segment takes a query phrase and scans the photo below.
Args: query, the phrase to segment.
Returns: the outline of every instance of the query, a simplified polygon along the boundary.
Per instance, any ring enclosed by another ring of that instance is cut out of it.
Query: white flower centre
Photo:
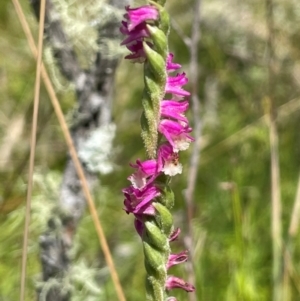
[[[135,189],[139,189],[139,190],[145,187],[146,183],[146,178],[144,173],[140,171],[137,171],[128,178],[129,180],[130,182],[131,180],[132,185]]]
[[[182,172],[182,164],[178,163],[174,164],[174,162],[172,161],[166,161],[164,165],[163,172],[167,175],[171,176],[175,176],[177,174],[181,174]]]
[[[183,151],[188,149],[191,141],[190,140],[190,139],[185,136],[181,134],[181,135],[174,137],[173,139],[175,147],[174,148],[174,152]]]

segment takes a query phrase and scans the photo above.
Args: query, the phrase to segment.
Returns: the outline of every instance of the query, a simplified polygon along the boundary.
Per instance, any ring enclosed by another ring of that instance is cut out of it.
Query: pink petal
[[[173,266],[187,261],[188,257],[188,251],[184,250],[186,251],[183,251],[178,254],[170,254],[168,260],[167,265],[167,269],[168,269]]]
[[[121,45],[127,45],[132,43],[136,41],[141,41],[148,37],[149,37],[149,33],[145,25],[143,24],[140,25],[130,32],[129,31],[128,37],[124,40],[122,41]],[[122,30],[124,33],[125,31],[125,30],[122,26],[120,30]]]
[[[160,147],[158,151],[158,162],[159,170],[162,170],[166,175],[173,176],[182,172],[182,166],[179,162],[179,155],[173,151],[173,147],[168,143],[163,143]]]
[[[136,170],[137,171],[127,178],[132,183],[133,187],[140,190],[144,188],[147,185],[154,181],[155,179],[158,175],[159,174],[158,169],[158,165],[156,161],[157,160],[147,160],[142,162],[138,160],[137,159],[136,164],[130,164],[132,167],[136,169]]]
[[[189,135],[188,134],[193,130],[185,124],[186,125],[183,125],[175,121],[171,120],[167,120],[163,119],[160,123],[158,127],[159,132],[162,133],[172,146],[174,152],[177,152],[181,150],[186,150],[189,146],[190,142],[194,141],[194,139]]]
[[[167,61],[166,68],[168,72],[171,72],[181,68],[181,65],[176,63],[173,63],[172,61],[174,56],[173,53],[169,53],[167,57]]]
[[[129,215],[129,213],[138,214],[146,214],[151,215],[155,214],[155,210],[150,206],[152,206],[151,204],[154,199],[160,195],[160,192],[158,188],[153,185],[150,184],[150,185],[146,187],[141,191],[130,186],[130,187],[123,189],[123,191],[125,198],[124,202],[125,210]]]
[[[188,123],[188,119],[182,114],[188,109],[189,104],[188,101],[182,101],[182,102],[171,100],[164,100],[160,102],[161,110],[161,115],[164,117],[169,118],[173,118],[173,119],[182,121],[186,123]]]
[[[182,89],[182,86],[186,84],[187,84],[188,80],[184,73],[180,74],[178,74],[174,77],[170,77],[170,75],[167,79],[167,82],[165,88],[165,93],[170,93],[174,95],[181,96],[189,96],[190,94],[189,92]]]
[[[154,6],[147,5],[136,8],[131,8],[128,6],[125,8],[127,12],[125,16],[126,20],[127,18],[129,22],[128,30],[131,31],[137,26],[142,23],[148,20],[157,20],[159,16],[159,14],[157,10]]]
[[[172,242],[176,240],[177,240],[178,237],[181,231],[180,228],[177,228],[177,229],[173,231],[169,237],[169,241]]]
[[[180,288],[183,289],[188,292],[192,292],[195,291],[195,287],[192,285],[186,282],[182,279],[174,276],[168,276],[166,283],[166,289],[169,290],[176,288]]]
[[[130,52],[132,53],[126,56],[125,55],[125,59],[131,59],[133,62],[144,63],[146,59],[146,57],[143,46],[143,42],[141,41],[137,41],[134,43],[132,43],[126,46]],[[150,47],[153,45],[149,45]],[[150,44],[149,42],[148,44]]]

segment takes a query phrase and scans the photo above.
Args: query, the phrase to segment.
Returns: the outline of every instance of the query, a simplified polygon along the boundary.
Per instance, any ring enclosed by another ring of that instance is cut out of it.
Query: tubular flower
[[[188,253],[187,251],[183,251],[178,254],[170,254],[168,259],[167,268],[168,269],[173,266],[187,261],[188,257],[187,253]]]
[[[160,146],[160,147],[158,151],[158,169],[162,171],[165,175],[174,176],[177,174],[181,174],[182,170],[182,165],[179,161],[179,154],[174,152],[172,147],[169,143],[165,143]]]
[[[172,120],[165,119],[160,122],[158,129],[161,134],[163,134],[172,146],[174,152],[182,151],[188,149],[190,142],[191,142],[195,140],[188,134],[193,130],[185,124],[184,125]]]
[[[165,118],[171,118],[175,120],[181,121],[187,124],[188,123],[188,119],[182,114],[188,109],[189,103],[188,105],[188,101],[183,101],[181,102],[173,100],[162,100],[161,103],[160,107],[161,109],[161,116]]]
[[[132,53],[124,58],[131,59],[135,62],[143,63],[145,61],[146,57],[143,46],[143,41],[145,41],[150,35],[147,25],[152,23],[157,20],[159,16],[158,11],[154,6],[147,5],[136,8],[131,8],[128,6],[125,8],[127,12],[124,16],[127,21],[122,21],[122,24],[120,28],[121,33],[127,37],[122,41],[121,45],[126,45],[127,49]],[[147,46],[152,46],[150,42]]]
[[[142,98],[143,112],[141,119],[143,141],[149,158],[145,161],[137,160],[135,164],[129,164],[135,170],[128,178],[131,185],[123,190],[124,198],[124,209],[127,214],[131,213],[135,216],[134,225],[136,230],[142,240],[147,274],[146,280],[147,300],[152,301],[178,301],[175,297],[169,296],[169,290],[176,288],[181,288],[189,292],[194,291],[194,287],[183,280],[174,276],[168,276],[168,269],[175,265],[186,262],[188,258],[187,251],[183,251],[177,254],[170,254],[170,243],[178,238],[181,229],[174,229],[172,215],[170,211],[174,204],[174,195],[169,185],[171,177],[182,173],[182,165],[179,161],[179,151],[186,150],[194,139],[189,134],[192,130],[185,114],[189,106],[188,100],[183,99],[191,94],[182,87],[189,82],[185,72],[173,76],[169,74],[180,69],[181,65],[173,61],[174,55],[168,49],[169,17],[165,10],[161,5],[165,0],[153,0],[151,4],[135,8],[126,7],[126,12],[120,28],[121,33],[126,37],[120,45],[125,45],[130,52],[125,58],[133,62],[144,63],[144,80],[145,86]]]
[[[165,93],[174,94],[172,95],[181,96],[189,96],[190,94],[189,92],[182,89],[182,86],[188,83],[188,79],[185,74],[186,73],[181,73],[183,74],[178,74],[174,77],[169,76],[167,79],[167,82],[165,88]]]
[[[177,63],[173,63],[173,57],[174,57],[173,53],[169,53],[167,57],[166,68],[168,72],[171,72],[177,70],[181,68],[181,65]]]
[[[170,276],[167,278],[166,285],[166,289],[169,290],[176,288],[180,288],[183,289],[188,292],[193,292],[195,289],[196,288],[192,285],[186,282],[180,278],[174,276]]]
[[[157,9],[153,6],[147,5],[136,8],[131,8],[127,5],[125,8],[127,12],[124,16],[128,21],[129,25],[128,26],[128,30],[131,31],[137,26],[146,21],[153,20],[153,21],[158,19],[159,15]]]
[[[177,229],[173,231],[169,237],[169,242],[173,242],[173,241],[177,240],[178,237],[181,231],[180,228],[177,228]]]
[[[133,60],[131,61],[135,62],[142,63],[145,61],[145,54],[143,46],[143,43],[140,41],[136,41],[135,43],[128,45],[127,46],[128,50],[132,51],[130,52],[132,53],[124,57],[127,59]]]
[[[152,203],[153,199],[159,196],[160,192],[158,188],[152,185],[148,185],[150,186],[147,186],[141,191],[132,187],[127,188],[123,190],[125,197],[124,204],[126,213],[140,214],[153,215],[155,210],[154,209],[151,203]]]
[[[123,45],[129,46],[131,45],[144,40],[145,38],[149,37],[149,33],[145,24],[141,24],[131,31],[128,30],[128,23],[124,21],[122,23],[123,26],[120,29],[120,30],[123,34],[127,34],[129,36],[120,44]]]
[[[152,182],[158,174],[158,165],[156,161],[157,160],[149,160],[142,162],[139,160],[137,160],[135,165],[131,164],[132,167],[137,169],[135,173],[128,177],[128,180],[131,181],[133,187],[140,190],[142,189],[148,184]]]

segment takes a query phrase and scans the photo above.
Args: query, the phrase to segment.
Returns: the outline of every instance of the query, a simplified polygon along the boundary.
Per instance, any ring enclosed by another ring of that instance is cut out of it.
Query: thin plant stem
[[[89,190],[82,166],[78,158],[71,136],[69,129],[62,111],[54,89],[44,65],[42,65],[41,70],[42,77],[49,96],[63,133],[65,139],[70,152],[71,157],[74,163],[75,168],[82,185],[83,192],[87,201],[89,209],[98,237],[101,246],[115,287],[118,298],[121,301],[126,301],[126,299],[116,271],[109,247],[100,221],[97,212],[94,201]],[[28,24],[22,9],[18,0],[12,0],[29,44],[31,50],[35,58],[37,57],[37,50]]]
[[[282,241],[281,208],[280,183],[280,174],[278,152],[278,138],[276,126],[274,120],[273,122],[271,116],[269,125],[270,127],[270,132],[269,134],[271,150],[271,186],[272,208],[272,221],[271,225],[272,229],[273,253],[273,301],[278,301],[282,300],[281,290],[282,264]]]
[[[288,301],[291,300],[290,286],[290,279],[295,272],[291,271],[294,252],[294,248],[295,238],[298,232],[299,225],[300,209],[300,175],[299,175],[296,194],[294,202],[293,210],[291,216],[288,233],[288,238],[286,246],[284,252],[284,277],[283,275],[284,281],[284,289],[283,287],[284,295],[284,300]],[[297,282],[299,288],[299,282]]]
[[[237,269],[240,273],[240,277],[239,282],[237,286],[237,297],[240,301],[244,299],[244,295],[246,280],[245,282],[244,260],[245,254],[244,250],[243,229],[242,211],[240,194],[238,184],[233,182],[232,185],[231,192],[232,204],[234,223],[235,232],[235,236],[237,252],[236,261]]]
[[[200,159],[200,143],[201,131],[200,108],[200,103],[198,95],[198,81],[199,77],[198,66],[198,45],[200,37],[200,32],[199,26],[200,20],[199,13],[201,0],[196,0],[195,5],[195,9],[194,20],[192,29],[191,48],[190,73],[191,90],[192,110],[193,116],[194,128],[193,135],[194,133],[195,142],[193,145],[192,152],[189,169],[188,178],[188,186],[186,190],[186,200],[188,208],[188,220],[191,221],[193,213],[193,196],[195,188],[198,171],[198,166]]]
[[[268,55],[267,65],[268,71],[268,93],[267,102],[269,117],[269,134],[270,146],[271,168],[271,205],[272,203],[271,225],[273,257],[273,269],[272,273],[273,277],[273,292],[272,301],[279,301],[283,300],[282,273],[282,224],[281,217],[282,214],[281,203],[280,173],[278,147],[278,134],[277,130],[274,97],[274,49],[273,42],[274,38],[273,5],[273,0],[266,0],[266,18],[268,30],[268,43],[267,41]]]
[[[171,25],[174,30],[175,30],[178,35],[182,40],[188,49],[191,47],[191,38],[185,35],[182,29],[178,23],[174,20],[172,18],[171,23]]]
[[[193,227],[192,223],[194,208],[194,195],[200,159],[200,140],[202,127],[200,117],[200,101],[198,95],[198,82],[199,78],[198,63],[198,46],[200,38],[200,10],[201,0],[195,0],[194,7],[193,22],[191,34],[191,39],[189,40],[190,52],[190,74],[191,92],[192,110],[194,126],[193,135],[194,133],[195,142],[192,147],[192,152],[190,160],[187,183],[187,187],[185,193],[185,199],[187,210],[187,225],[188,229],[185,242],[186,246],[191,252],[191,261],[187,263],[188,277],[188,282],[192,283],[196,283],[195,268],[193,264],[193,254],[194,250],[193,241]],[[196,295],[194,291],[188,295],[190,301],[196,301]]]
[[[294,286],[297,290],[298,294],[300,294],[300,278],[297,272],[294,267],[294,264],[293,264],[290,252],[286,249],[284,253],[286,268],[289,278],[293,281],[294,285]],[[290,300],[291,298],[291,297],[288,291],[287,293],[286,291],[287,295],[285,295],[283,300],[286,301]]]
[[[300,211],[300,175],[299,175],[297,187],[296,197],[295,198],[292,214],[289,227],[289,231],[288,231],[290,238],[294,238],[298,232],[299,225]]]
[[[239,260],[239,264],[241,265],[243,258],[244,249],[243,242],[243,229],[242,216],[242,212],[240,196],[238,187],[236,183],[233,183],[232,190],[232,201],[234,221],[235,233],[236,239],[236,243],[238,247],[239,251],[239,257],[238,255]]]
[[[32,126],[30,148],[30,154],[29,169],[28,180],[27,195],[26,206],[25,221],[23,238],[22,255],[22,268],[21,273],[20,296],[20,301],[24,301],[25,299],[26,270],[28,253],[27,251],[28,245],[29,226],[30,222],[31,212],[31,204],[33,181],[34,161],[35,157],[36,143],[36,138],[38,115],[39,102],[40,96],[40,92],[41,72],[42,60],[43,40],[44,30],[45,10],[46,0],[41,0],[40,14],[39,31],[38,44],[36,64],[36,77],[35,82],[34,101]]]

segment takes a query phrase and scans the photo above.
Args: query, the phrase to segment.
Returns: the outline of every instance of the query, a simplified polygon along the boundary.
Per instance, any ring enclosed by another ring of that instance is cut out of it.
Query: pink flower
[[[166,283],[166,289],[169,290],[176,288],[180,288],[183,289],[188,292],[192,292],[195,291],[195,287],[192,285],[186,282],[182,279],[174,276],[168,276]]]
[[[158,127],[159,132],[162,133],[172,146],[173,147],[173,151],[176,152],[188,149],[190,142],[195,140],[189,135],[188,134],[193,130],[185,124],[183,125],[175,121],[171,120],[168,120],[164,119],[166,120],[161,120],[161,121]]]
[[[165,93],[168,93],[179,96],[189,96],[190,94],[189,92],[182,89],[182,86],[188,83],[188,80],[184,72],[183,74],[178,74],[174,77],[169,76],[167,79],[167,82],[165,88]]]
[[[165,117],[166,118],[173,118],[173,119],[182,121],[186,123],[188,123],[188,119],[182,114],[188,109],[189,105],[188,101],[182,101],[182,102],[171,100],[162,100],[160,104],[161,112],[161,116]]]
[[[158,174],[158,165],[156,161],[157,160],[147,160],[143,162],[137,159],[136,164],[130,164],[133,168],[137,169],[135,173],[128,177],[128,180],[131,181],[133,187],[140,190],[150,183],[155,179]]]
[[[184,250],[186,251],[183,251],[178,254],[170,254],[168,260],[167,265],[167,269],[168,269],[173,266],[187,261],[188,257],[188,251]]]
[[[125,59],[129,59],[133,61],[132,62],[142,63],[145,61],[146,57],[143,46],[143,42],[141,41],[134,41],[136,42],[129,45],[127,45],[128,50],[132,53],[126,56],[125,55]],[[149,42],[148,44],[150,44]]]
[[[168,143],[163,143],[160,147],[158,151],[158,168],[159,170],[164,172],[166,175],[173,176],[177,174],[181,174],[182,170],[182,165],[178,162],[179,158],[179,155],[173,151],[173,147]]]
[[[128,214],[132,213],[136,215],[143,215],[141,214],[150,215],[155,215],[155,209],[152,205],[152,203],[153,199],[154,199],[160,195],[160,192],[158,188],[153,185],[149,184],[151,185],[145,187],[142,191],[136,189],[131,186],[125,189],[123,189],[123,191],[125,198],[124,202],[125,210]]]
[[[139,41],[141,42],[142,41],[146,38],[149,37],[149,33],[147,29],[146,24],[141,24],[131,31],[128,30],[128,23],[124,21],[122,21],[122,26],[120,29],[121,33],[122,33],[129,36],[122,41],[121,45],[125,45],[127,46],[135,43]]]
[[[180,228],[177,228],[177,229],[173,231],[169,237],[169,242],[173,242],[173,241],[177,240],[178,237],[181,231]]]
[[[128,30],[131,31],[134,29],[140,24],[150,20],[153,21],[158,20],[159,15],[158,11],[154,6],[146,5],[145,6],[141,6],[137,8],[131,8],[127,5],[125,8],[127,12],[128,13],[123,16],[128,20],[129,25],[128,26]]]
[[[167,57],[167,59],[166,68],[168,72],[171,72],[181,68],[181,65],[176,63],[173,63],[172,61],[174,56],[173,53],[169,53]]]
[[[121,24],[120,30],[123,35],[127,36],[120,45],[124,45],[132,52],[124,58],[130,59],[134,62],[142,63],[146,60],[145,53],[143,47],[143,42],[150,36],[149,32],[147,28],[147,24],[152,22],[158,20],[159,14],[157,10],[154,6],[147,5],[136,8],[130,8],[128,5],[126,8],[127,13],[124,16],[127,21],[122,21],[122,26]],[[148,42],[146,43],[152,48],[152,43]]]

